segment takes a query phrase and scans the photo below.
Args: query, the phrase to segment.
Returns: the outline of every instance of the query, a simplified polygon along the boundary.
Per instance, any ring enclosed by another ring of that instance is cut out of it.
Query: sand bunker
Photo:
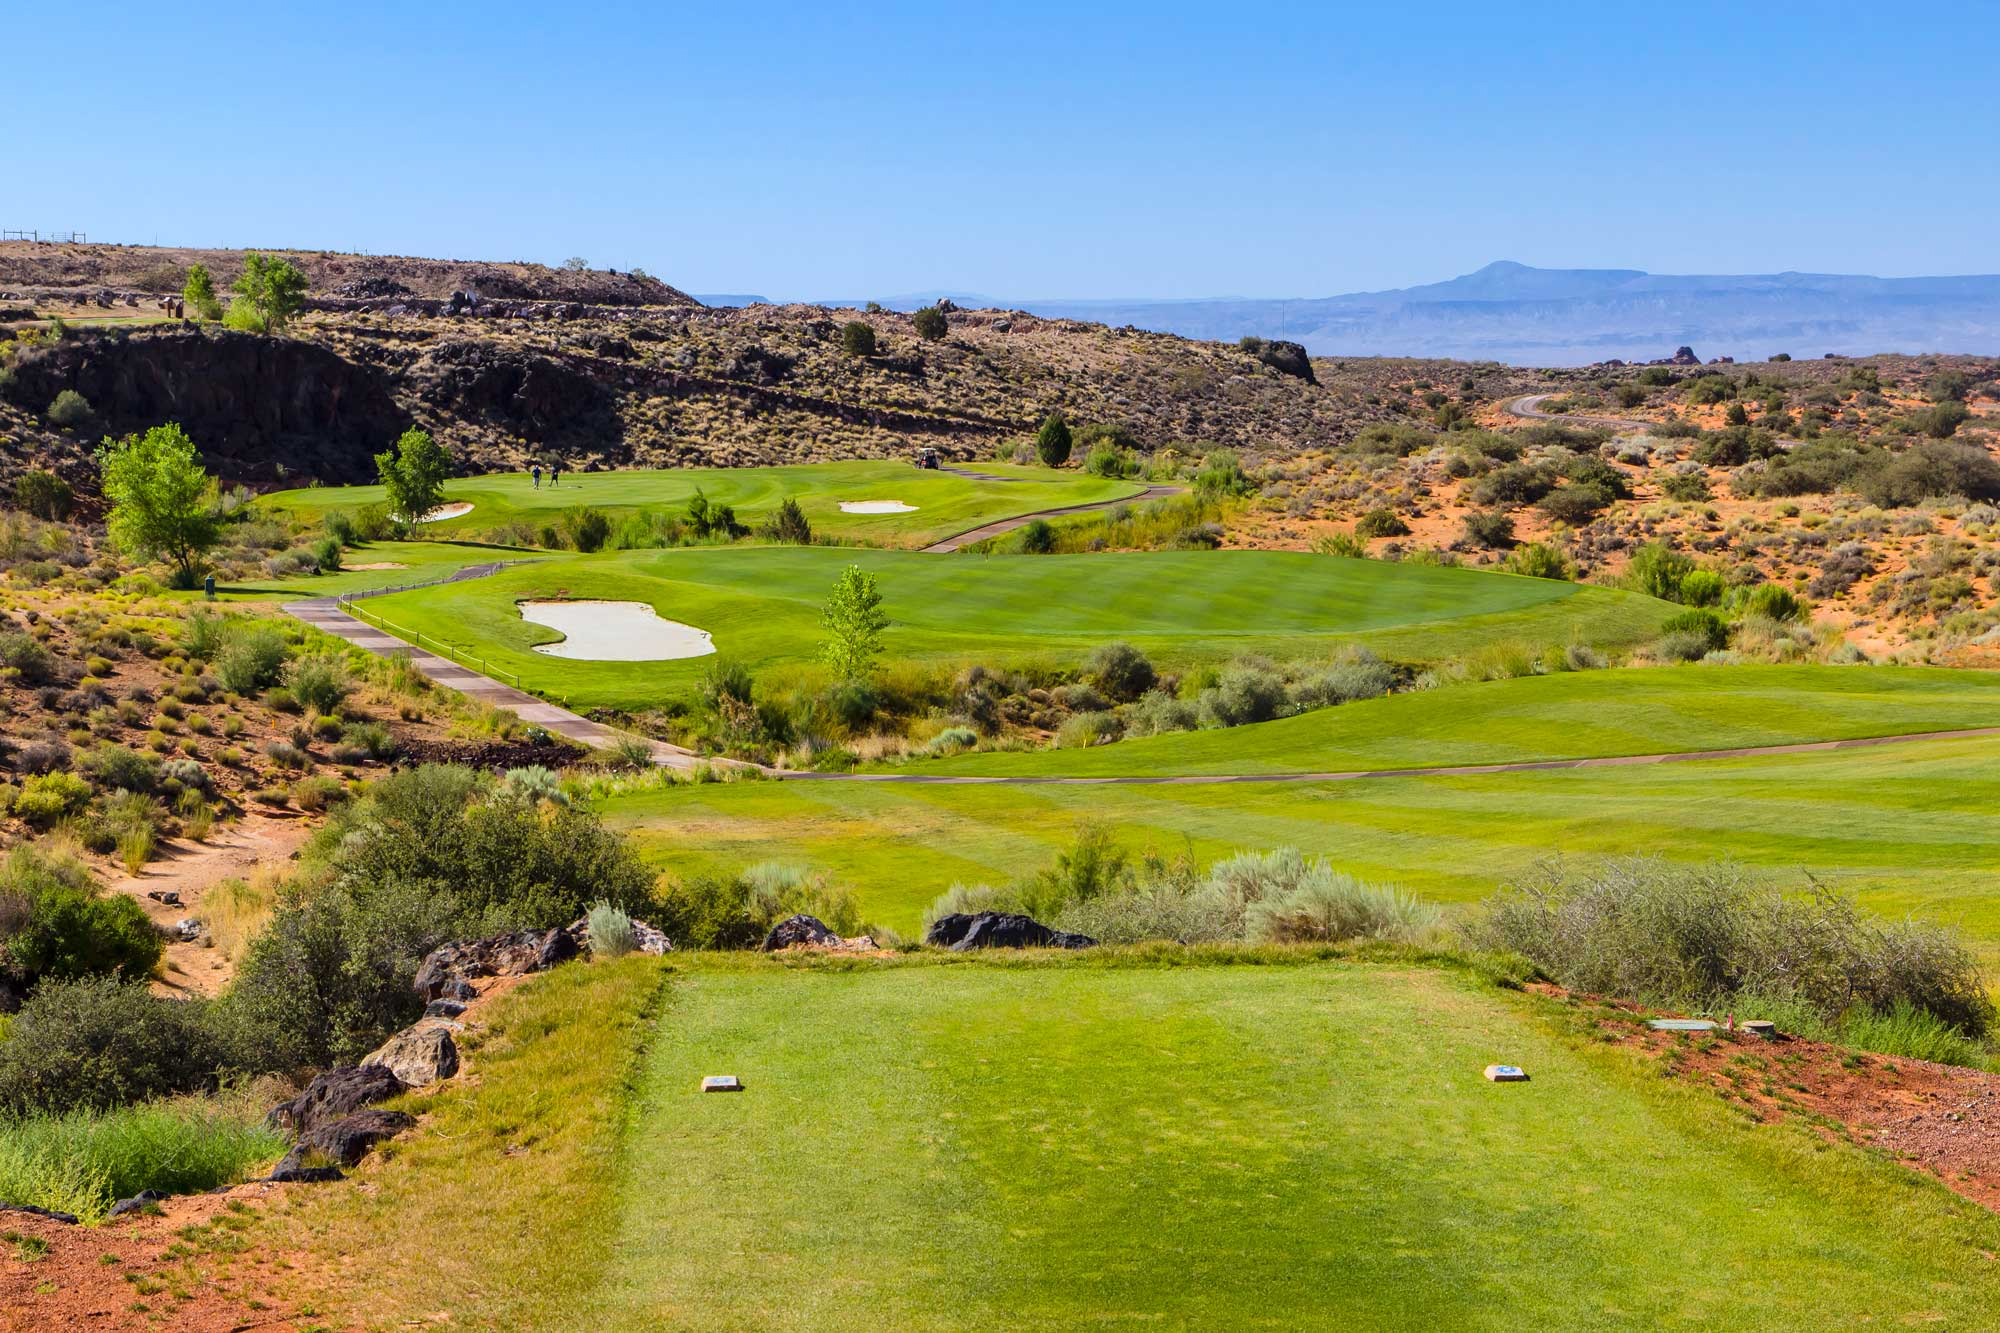
[[[649,604],[638,602],[596,601],[525,601],[517,604],[523,620],[559,631],[567,637],[560,642],[535,646],[536,652],[563,658],[599,661],[653,661],[689,658],[713,654],[716,650],[707,631],[659,617]]]
[[[415,521],[422,523],[433,523],[460,517],[470,512],[474,507],[471,502],[457,502],[440,506],[429,511]]]
[[[371,563],[348,564],[344,563],[341,567],[343,571],[357,572],[391,570],[408,568],[406,564],[393,561],[380,561]]]
[[[900,501],[886,500],[842,501],[839,507],[844,513],[861,514],[882,514],[915,512],[917,507]]]

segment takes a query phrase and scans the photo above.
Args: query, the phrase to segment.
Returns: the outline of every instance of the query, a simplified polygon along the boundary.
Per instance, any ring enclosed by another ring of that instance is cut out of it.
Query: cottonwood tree
[[[273,334],[280,333],[303,307],[307,281],[304,274],[288,261],[254,252],[246,256],[244,271],[233,287],[240,299],[229,310],[231,326]],[[240,306],[245,313],[237,314]]]
[[[822,612],[822,625],[829,635],[822,647],[822,656],[841,682],[863,681],[871,674],[889,618],[880,610],[882,597],[874,577],[853,564],[843,569]]]
[[[413,428],[405,431],[392,449],[376,455],[375,463],[395,516],[405,523],[415,523],[440,506],[443,500],[443,486],[451,471],[450,455],[424,430]]]
[[[173,587],[193,588],[203,567],[203,556],[221,537],[216,511],[216,486],[201,464],[195,446],[178,424],[170,423],[115,441],[107,437],[98,450],[103,493],[111,507],[106,527],[120,549],[140,557],[164,559],[171,566]]]

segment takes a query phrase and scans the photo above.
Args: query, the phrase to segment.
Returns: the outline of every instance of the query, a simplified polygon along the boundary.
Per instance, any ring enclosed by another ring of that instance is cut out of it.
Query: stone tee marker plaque
[[[1517,1066],[1500,1064],[1486,1066],[1484,1077],[1489,1081],[1498,1083],[1507,1082],[1522,1082],[1529,1081],[1529,1076],[1523,1069]]]
[[[704,1077],[701,1084],[701,1090],[706,1093],[711,1092],[734,1092],[743,1090],[743,1085],[736,1075],[716,1075]]]

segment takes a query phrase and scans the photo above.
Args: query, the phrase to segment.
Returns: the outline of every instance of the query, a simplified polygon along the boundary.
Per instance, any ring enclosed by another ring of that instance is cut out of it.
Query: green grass
[[[466,567],[500,561],[546,558],[540,552],[487,544],[421,541],[379,541],[360,544],[343,552],[343,565],[392,564],[398,568],[366,570],[347,568],[332,573],[276,579],[250,579],[218,586],[218,598],[229,600],[271,600],[330,596],[420,582],[443,577]],[[186,595],[199,598],[200,592]]]
[[[102,1219],[113,1203],[147,1188],[188,1194],[237,1182],[274,1162],[286,1151],[283,1137],[263,1124],[264,1107],[244,1096],[221,1099],[187,1098],[96,1113],[47,1114],[0,1120],[0,1201],[65,1211],[93,1223]]]
[[[1147,737],[1081,750],[970,754],[911,766],[911,771],[936,774],[1074,776],[1299,773],[1463,765],[1768,746],[1822,740],[2000,726],[2000,672],[1924,668],[1739,665],[1700,665],[1551,674],[1388,696],[1249,727]]]
[[[819,611],[841,567],[853,562],[877,575],[892,624],[884,639],[889,658],[928,662],[1037,660],[1074,665],[1105,641],[1123,637],[1170,665],[1221,661],[1243,653],[1309,659],[1358,642],[1392,658],[1439,660],[1507,638],[1540,646],[1572,639],[1623,644],[1651,636],[1673,607],[1635,594],[1501,574],[1275,552],[1174,552],[1056,556],[934,556],[903,552],[760,547],[626,552],[554,559],[486,579],[385,597],[372,608],[417,631],[467,646],[522,676],[528,687],[580,706],[645,707],[687,687],[708,665],[703,659],[656,663],[583,663],[533,653],[532,645],[556,639],[554,632],[519,619],[517,599],[563,597],[645,601],[663,616],[711,631],[719,653],[761,672],[810,664],[821,636]]]
[[[461,518],[424,525],[426,534],[443,537],[485,531],[512,522],[551,523],[567,508],[584,503],[616,516],[641,510],[679,514],[698,488],[712,501],[733,506],[739,521],[755,527],[788,497],[797,500],[817,535],[894,547],[921,546],[993,521],[1040,510],[1122,498],[1141,492],[1142,485],[1037,467],[979,463],[975,470],[1010,480],[981,481],[892,461],[851,461],[774,467],[565,472],[560,485],[535,487],[528,474],[494,474],[453,480],[445,488],[448,503],[470,502],[475,507]],[[382,486],[304,488],[263,497],[261,505],[308,520],[386,503]],[[911,513],[867,515],[842,512],[841,501],[894,500],[916,506]]]
[[[790,967],[764,962],[698,963],[675,985],[629,1119],[615,1210],[599,1219],[598,1246],[614,1255],[573,1325],[625,1329],[1050,1328],[1101,1326],[1324,1328],[1720,1327],[1782,1329],[1987,1318],[2000,1221],[1892,1164],[1791,1128],[1752,1127],[1712,1096],[1641,1073],[1623,1051],[1576,1045],[1540,1017],[1546,1004],[1434,970],[1350,964],[1158,968],[1070,958],[1048,965]],[[1490,1086],[1479,1070],[1497,1059],[1526,1065],[1533,1083]],[[743,1094],[701,1095],[698,1079],[722,1071],[745,1078]]]
[[[1975,738],[1836,752],[1637,767],[1315,783],[1124,786],[929,786],[812,782],[757,782],[677,788],[612,798],[604,806],[613,824],[634,830],[661,867],[682,876],[777,859],[823,868],[853,888],[868,919],[913,933],[924,905],[954,882],[1003,883],[1044,866],[1086,820],[1102,822],[1133,850],[1190,851],[1204,863],[1240,849],[1295,846],[1368,880],[1399,883],[1435,901],[1470,903],[1546,858],[1655,854],[1691,861],[1728,857],[1798,883],[1805,872],[1857,893],[1864,906],[1891,916],[1915,911],[1962,926],[1989,962],[2000,963],[2000,901],[1991,892],[2000,863],[2000,826],[1987,813],[2000,805],[2000,741]]]

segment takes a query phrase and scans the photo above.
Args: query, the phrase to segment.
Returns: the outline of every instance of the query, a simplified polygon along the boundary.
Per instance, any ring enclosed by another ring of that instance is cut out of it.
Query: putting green
[[[701,663],[558,662],[531,650],[554,636],[519,618],[517,600],[567,598],[647,602],[663,617],[709,631],[719,654],[761,672],[811,664],[822,636],[820,609],[841,568],[854,563],[876,575],[891,624],[883,642],[887,660],[1077,663],[1109,639],[1129,639],[1170,667],[1220,661],[1248,652],[1297,660],[1327,655],[1344,643],[1363,643],[1390,657],[1435,660],[1510,638],[1539,647],[1572,639],[1623,644],[1650,637],[1674,607],[1636,594],[1502,574],[1280,552],[1242,551],[986,557],[788,547],[734,547],[622,552],[556,558],[476,581],[394,595],[371,608],[413,630],[463,645],[521,675],[527,687],[580,707],[644,708],[685,690],[705,668]]]
[[[622,1181],[598,1284],[576,1325],[612,1328],[1068,1329],[1096,1325],[1190,1328],[1818,1328],[1986,1317],[2000,1220],[1887,1162],[1798,1128],[1751,1126],[1712,1096],[1669,1085],[1621,1050],[1570,1041],[1542,1017],[1545,1004],[1435,970],[1335,964],[1153,968],[1071,958],[1047,965],[937,964],[841,969],[698,961],[673,985],[617,1156]],[[1495,1087],[1479,1071],[1498,1059],[1527,1066],[1532,1083]],[[743,1077],[746,1092],[703,1096],[700,1077],[725,1070]]]
[[[421,533],[431,539],[490,530],[510,523],[548,524],[574,505],[589,505],[616,517],[637,511],[680,514],[698,489],[711,501],[732,506],[739,521],[755,527],[789,497],[797,501],[817,535],[894,547],[921,546],[997,520],[1048,509],[1125,498],[1145,489],[1135,483],[1037,467],[980,463],[975,470],[1003,480],[982,480],[880,460],[752,468],[700,468],[564,473],[560,484],[536,484],[528,474],[493,474],[452,480],[445,487],[447,503],[471,503],[471,510],[456,518],[421,525]],[[378,485],[297,489],[263,497],[259,504],[312,521],[338,509],[351,513],[369,505],[387,505],[384,489]],[[874,513],[843,511],[842,503],[901,502],[912,510]]]

